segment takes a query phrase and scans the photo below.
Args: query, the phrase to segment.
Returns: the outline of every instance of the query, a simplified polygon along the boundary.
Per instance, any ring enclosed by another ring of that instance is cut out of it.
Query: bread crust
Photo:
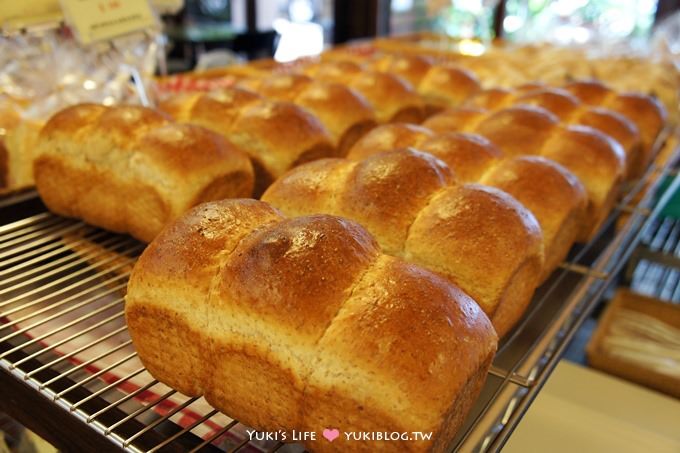
[[[419,56],[394,55],[386,54],[381,54],[372,59],[367,61],[367,65],[374,70],[381,72],[385,72],[395,74],[403,78],[414,87],[418,87],[420,83],[433,66],[431,60],[425,57]]]
[[[356,140],[376,124],[375,115],[372,108],[366,100],[356,91],[343,85],[316,80],[301,74],[276,74],[258,81],[257,90],[261,95],[276,100],[292,102],[306,109],[320,120],[330,133],[333,139],[334,144],[339,150],[339,155],[344,155]]]
[[[450,133],[438,134],[425,141],[416,148],[435,156],[445,162],[453,171],[460,182],[466,183],[479,182],[491,168],[499,163],[503,156],[499,148],[482,136],[473,133]]]
[[[410,149],[399,149],[376,154],[357,161],[339,159],[316,162],[292,170],[274,183],[261,198],[291,217],[315,212],[344,216],[359,222],[374,235],[385,252],[438,272],[472,295],[491,318],[501,303],[513,304],[517,308],[499,334],[504,334],[529,301],[539,280],[543,263],[543,240],[541,230],[534,216],[512,197],[495,189],[474,185],[460,185],[455,183],[446,164],[433,156]],[[515,273],[526,261],[535,274],[521,273],[522,281],[513,281]],[[486,282],[481,291],[478,283],[482,280]],[[379,128],[369,134],[381,135]],[[508,288],[514,285],[521,286],[522,290]],[[507,291],[508,303],[501,300]],[[395,131],[396,125],[384,126]]]
[[[423,122],[422,126],[431,130],[437,133],[454,132],[474,132],[477,126],[487,115],[486,111],[480,108],[472,107],[462,107],[460,108],[448,109],[440,112],[430,117]]]
[[[642,144],[642,148],[639,161],[643,170],[638,169],[634,174],[640,174],[651,163],[653,147],[655,142],[666,122],[667,113],[661,103],[654,97],[636,93],[619,93],[615,91],[598,81],[578,80],[567,84],[563,87],[586,104],[610,109],[622,115],[634,123],[640,133]]]
[[[549,138],[558,124],[558,119],[545,109],[531,106],[515,106],[492,113],[478,124],[474,132],[486,137],[503,151],[505,155],[511,157],[529,154],[539,154],[545,141]]]
[[[544,240],[545,261],[540,279],[541,283],[563,262],[579,234],[584,222],[587,204],[586,190],[575,175],[556,162],[537,156],[522,156],[503,160],[484,175],[480,182],[500,189],[514,197],[534,215],[540,224]]]
[[[557,117],[562,124],[588,126],[610,136],[621,145],[626,155],[626,177],[633,178],[639,176],[641,171],[644,167],[644,158],[642,154],[642,140],[638,129],[634,122],[616,111],[586,104],[573,94],[563,89],[527,84],[513,91],[502,89],[491,89],[482,91],[468,100],[466,105],[494,111],[505,109],[514,105],[529,105],[545,109]]]
[[[430,442],[402,441],[378,442],[337,439],[332,443],[320,438],[309,445],[314,451],[325,452],[358,451],[442,451],[441,446],[450,442],[479,391],[484,379],[478,370],[487,370],[491,356],[479,352],[488,350],[488,339],[470,329],[459,305],[450,304],[445,317],[440,310],[441,304],[448,295],[442,280],[392,257],[383,257],[368,271],[339,312],[319,344],[320,354],[308,379],[302,410],[302,425],[305,430],[318,430],[322,427],[341,427],[343,432],[383,432],[387,431],[410,432],[409,426],[419,425],[425,427],[424,432],[434,432]],[[431,376],[451,376],[445,380],[432,380]],[[422,396],[422,386],[428,386],[427,397]],[[467,332],[459,336],[451,336],[454,331]],[[468,350],[467,342],[475,344],[472,351]],[[474,380],[466,379],[466,375],[482,378]],[[465,297],[458,293],[454,298]],[[450,360],[457,355],[460,360]]]
[[[411,149],[402,149],[373,155],[355,163],[344,182],[345,189],[337,194],[337,208],[339,214],[357,221],[379,238],[382,249],[388,254],[399,256],[404,255],[404,246],[413,220],[428,203],[431,194],[451,184],[454,180],[448,166],[433,156]]]
[[[404,80],[390,74],[375,72],[363,72],[350,80],[350,86],[362,94],[375,108],[377,121],[381,123],[392,122],[403,122],[420,123],[424,118],[424,104],[413,88]]]
[[[181,106],[181,111],[186,112],[178,117],[179,121],[200,125],[209,129],[223,136],[247,153],[251,160],[255,173],[255,183],[254,196],[259,197],[271,182],[293,166],[314,159],[337,156],[338,152],[329,133],[319,120],[302,108],[290,102],[267,100],[254,93],[237,88],[232,88],[216,93],[187,98],[190,104]],[[179,108],[172,108],[176,113]]]
[[[487,138],[503,152],[505,156],[514,157],[529,155],[539,155],[558,163],[576,176],[585,189],[588,197],[588,205],[582,226],[577,237],[577,241],[587,241],[595,234],[619,195],[626,171],[626,157],[624,149],[617,141],[597,130],[586,126],[560,124],[557,117],[541,107],[525,105],[515,105],[511,107],[491,112],[472,107],[448,110],[429,118],[423,125],[437,132],[456,131],[474,132]]]
[[[357,67],[372,71],[398,76],[412,86],[425,103],[425,117],[428,117],[444,109],[459,106],[467,99],[481,89],[480,82],[473,73],[459,66],[454,65],[449,62],[437,61],[425,56],[410,54],[393,54],[381,52],[374,48],[355,46],[348,46],[340,49],[333,49],[324,53],[321,58],[329,65],[338,65],[345,68],[352,68],[353,72],[358,72]],[[332,75],[337,78],[341,77],[340,71],[336,71]],[[310,71],[317,74],[317,68]],[[328,72],[320,71],[324,76]],[[404,121],[403,115],[398,121]]]
[[[429,107],[428,113],[432,114],[447,108],[456,107],[462,105],[465,100],[481,89],[481,85],[474,74],[462,68],[448,65],[434,65],[417,86],[418,93],[422,96]]]
[[[218,135],[200,127],[173,123],[164,115],[146,108],[129,106],[109,107],[85,104],[68,108],[54,115],[43,128],[38,138],[34,171],[38,192],[49,209],[59,214],[83,219],[87,222],[113,231],[130,234],[143,241],[151,241],[164,225],[197,203],[217,198],[249,196],[253,191],[253,169],[245,154]]]
[[[42,120],[23,118],[16,127],[8,131],[5,137],[0,136],[0,141],[5,143],[0,145],[0,155],[2,152],[1,150],[4,146],[6,154],[6,177],[7,189],[11,191],[24,189],[35,185],[33,170],[33,162],[38,135],[43,124]]]
[[[11,158],[9,152],[7,144],[7,136],[20,125],[20,117],[17,110],[14,105],[4,98],[0,96],[0,193],[11,188],[10,182],[11,178],[10,171],[10,162]]]
[[[480,183],[498,188],[510,194],[532,212],[541,226],[543,234],[545,261],[541,281],[548,277],[566,256],[585,222],[587,196],[584,188],[576,176],[562,166],[545,158],[524,156],[506,158],[497,146],[483,136],[466,133],[454,133],[434,134],[425,127],[399,124],[378,126],[356,144],[349,153],[348,158],[359,160],[403,146],[410,146],[439,158],[448,165],[457,181],[464,183]],[[383,246],[389,251],[390,247]]]
[[[368,61],[367,65],[374,70],[397,75],[408,81],[422,98],[426,105],[426,117],[447,108],[459,106],[468,98],[481,89],[478,79],[472,73],[462,68],[450,65],[436,64],[426,57],[414,55],[401,55],[381,54]]]
[[[363,137],[347,152],[347,157],[354,160],[360,160],[380,152],[409,147],[420,148],[423,143],[434,136],[431,130],[420,126],[404,123],[393,123],[379,126]]]
[[[126,302],[126,319],[129,331],[141,360],[154,377],[185,394],[195,396],[203,394],[208,377],[206,345],[212,341],[207,330],[207,313],[191,319],[198,313],[204,312],[207,294],[211,292],[224,255],[234,250],[241,239],[257,228],[280,221],[282,216],[267,205],[251,200],[241,200],[237,202],[223,201],[201,205],[165,228],[156,240],[149,245],[137,262],[128,286]]]
[[[588,195],[588,206],[586,212],[586,221],[583,225],[578,237],[579,241],[587,242],[598,230],[611,211],[615,202],[619,197],[625,169],[625,154],[620,144],[609,137],[591,128],[583,126],[570,126],[559,130],[545,145],[546,151],[543,156],[556,162],[569,169],[583,184]]]
[[[324,61],[313,64],[307,65],[302,69],[304,73],[316,79],[345,85],[355,90],[365,98],[374,110],[377,123],[400,122],[407,122],[419,123],[424,119],[425,111],[425,105],[413,86],[409,84],[407,80],[393,74],[375,71],[366,70],[356,63],[349,61],[332,61]]]
[[[509,195],[495,188],[472,184],[460,186],[451,186],[435,194],[426,208],[421,210],[411,226],[405,246],[406,259],[441,273],[465,290],[478,303],[491,319],[500,337],[504,336],[512,325],[522,314],[540,280],[543,263],[542,235],[539,224],[531,213]],[[523,267],[531,269],[521,274],[522,279],[515,278]],[[508,305],[512,315],[506,314],[503,305]],[[502,319],[495,316],[498,310],[503,315]]]
[[[189,395],[203,395],[214,407],[258,430],[316,431],[319,439],[325,427],[364,431],[433,431],[433,439],[421,442],[399,441],[387,445],[391,450],[420,451],[449,444],[482,386],[498,340],[487,317],[472,300],[452,284],[434,274],[381,253],[372,237],[356,223],[328,215],[285,219],[267,204],[251,200],[227,200],[200,205],[166,228],[143,253],[133,270],[126,298],[126,317],[131,335],[143,363],[155,378]],[[378,442],[353,442],[351,446],[368,450],[382,447]],[[321,452],[329,442],[306,443],[307,447]]]

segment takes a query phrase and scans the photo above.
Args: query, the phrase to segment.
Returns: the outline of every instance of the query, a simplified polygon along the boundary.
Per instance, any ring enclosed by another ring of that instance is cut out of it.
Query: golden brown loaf
[[[324,52],[321,56],[322,60],[333,62],[337,64],[349,63],[349,67],[363,66],[363,68],[396,75],[407,81],[423,99],[426,104],[427,116],[445,108],[458,106],[471,96],[480,90],[481,86],[476,76],[471,72],[463,68],[441,60],[434,62],[432,58],[423,55],[398,53],[385,53],[370,44],[362,43],[336,47]]]
[[[349,148],[362,136],[376,124],[375,115],[372,108],[364,98],[353,90],[343,85],[336,83],[328,83],[316,80],[301,74],[276,74],[268,77],[256,79],[249,79],[243,82],[251,89],[265,97],[281,101],[288,101],[306,109],[320,120],[332,135],[334,143],[340,155],[344,155]]]
[[[447,164],[461,183],[477,182],[498,188],[510,194],[532,212],[540,224],[543,234],[545,261],[541,281],[551,274],[565,258],[583,224],[587,200],[585,190],[576,177],[562,166],[545,158],[534,156],[525,156],[505,158],[500,150],[488,140],[478,135],[462,133],[451,133],[435,134],[425,127],[402,124],[381,125],[369,133],[351,149],[348,158],[358,160],[379,153],[403,147],[412,147],[435,156]]]
[[[359,65],[348,61],[332,61],[328,62],[319,62],[307,65],[302,68],[303,73],[316,79],[343,84],[359,92],[371,105],[375,111],[376,118],[379,123],[398,122],[419,123],[424,119],[425,113],[424,103],[411,85],[403,79],[394,75],[382,72],[366,70]]]
[[[579,240],[586,241],[595,234],[609,213],[618,196],[625,171],[625,153],[621,145],[606,135],[590,127],[574,125],[562,125],[556,116],[542,108],[525,105],[519,105],[493,112],[475,108],[455,109],[444,111],[428,119],[423,125],[437,132],[473,132],[487,138],[502,150],[506,156],[540,155],[560,164],[576,176],[585,188],[588,196],[588,205],[583,227],[578,236]]]
[[[643,152],[640,162],[642,168],[647,168],[653,157],[652,153],[654,144],[666,121],[666,113],[661,103],[653,97],[637,93],[620,93],[597,81],[576,81],[566,84],[564,88],[576,96],[584,103],[609,109],[619,113],[635,123],[641,135]]]
[[[361,63],[377,71],[392,73],[397,75],[408,81],[412,86],[416,88],[431,69],[433,65],[431,59],[423,56],[402,56],[387,54],[373,54],[371,59],[365,58]]]
[[[287,219],[264,203],[253,200],[228,200],[200,205],[164,230],[142,254],[131,275],[126,298],[126,321],[141,361],[156,379],[190,396],[204,395],[210,404],[237,420],[262,431],[316,431],[318,440],[304,443],[312,451],[445,451],[481,388],[498,342],[487,317],[467,295],[439,276],[381,253],[373,238],[355,222],[324,215]],[[347,431],[433,432],[432,440],[424,441],[346,441],[342,436],[331,444],[321,437],[322,429],[330,427]]]
[[[626,176],[631,177],[637,177],[644,171],[647,159],[643,154],[641,137],[637,127],[634,123],[624,116],[611,110],[591,106],[583,103],[576,97],[565,90],[534,85],[527,85],[515,90],[509,90],[497,88],[481,91],[469,99],[466,104],[472,106],[494,111],[517,104],[532,105],[541,107],[553,114],[563,123],[589,126],[609,136],[618,142],[624,150],[626,155]]]
[[[19,112],[20,108],[16,103],[7,97],[0,95],[0,136],[4,136],[8,132],[18,126],[21,120]]]
[[[4,96],[0,96],[0,193],[23,189],[34,185],[33,170],[33,156],[35,145],[39,131],[42,126],[42,121],[33,119],[22,118],[21,113],[22,108],[19,104]]]
[[[347,157],[355,160],[359,160],[384,151],[388,151],[401,148],[407,148],[411,147],[420,149],[421,144],[437,135],[427,128],[422,126],[404,123],[394,123],[379,126],[375,128],[359,140],[349,151]],[[461,176],[456,173],[459,178]]]
[[[359,222],[375,236],[385,253],[402,258],[440,273],[458,285],[476,300],[491,319],[499,335],[504,335],[523,313],[540,279],[543,263],[542,233],[534,216],[511,196],[497,189],[480,185],[455,183],[447,165],[430,155],[409,149],[402,149],[374,155],[359,161],[344,159],[324,159],[301,166],[289,172],[270,186],[262,198],[289,216],[298,216],[321,213],[343,216]]]
[[[11,176],[10,165],[12,161],[8,147],[7,138],[9,134],[17,128],[20,123],[21,119],[15,106],[5,99],[0,97],[0,192],[8,190],[12,185],[10,180]]]
[[[132,106],[107,107],[93,104],[81,104],[58,112],[44,126],[38,138],[34,171],[38,192],[49,209],[61,215],[83,219],[87,222],[113,231],[128,233],[143,241],[151,241],[165,224],[181,215],[192,206],[210,200],[249,196],[253,188],[253,171],[247,156],[220,136],[201,127],[174,123],[161,113],[147,108]]]
[[[470,72],[455,66],[439,64],[432,67],[418,85],[418,91],[425,100],[431,107],[431,112],[439,111],[445,108],[459,106],[470,96],[480,90],[481,87],[476,77]]]
[[[338,152],[329,133],[319,120],[303,109],[291,103],[264,99],[255,93],[236,88],[209,94],[195,94],[172,97],[161,103],[160,108],[180,122],[200,125],[220,134],[250,155],[256,178],[254,196],[259,196],[273,180],[290,168],[302,163],[324,157],[335,156]]]
[[[398,75],[409,81],[426,103],[428,116],[445,108],[459,106],[467,99],[481,89],[479,82],[473,74],[465,69],[447,64],[433,64],[427,57],[400,55],[382,54],[367,62],[367,65],[376,70]]]

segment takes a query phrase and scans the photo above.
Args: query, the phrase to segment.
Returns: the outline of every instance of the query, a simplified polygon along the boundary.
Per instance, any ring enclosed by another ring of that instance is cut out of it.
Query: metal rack
[[[630,283],[631,289],[638,293],[673,303],[680,303],[680,219],[669,217],[660,217],[653,222],[643,231],[639,247],[635,250],[628,266],[626,278]]]
[[[134,351],[124,323],[124,293],[130,270],[143,245],[128,237],[106,232],[78,221],[61,218],[35,206],[30,213],[0,228],[0,407],[62,448],[122,448],[132,451],[299,451],[299,447],[273,442],[249,442],[243,426],[208,406],[202,399],[185,397],[159,383],[145,371]],[[541,388],[569,342],[640,241],[640,232],[657,222],[658,209],[651,209],[657,186],[670,167],[653,167],[630,189],[593,242],[573,249],[569,258],[538,291],[521,322],[501,344],[482,394],[450,449],[462,451],[499,451]],[[624,212],[630,216],[623,226],[615,230],[615,222]],[[648,190],[636,206],[630,203],[646,186]],[[16,205],[0,206],[0,213]]]

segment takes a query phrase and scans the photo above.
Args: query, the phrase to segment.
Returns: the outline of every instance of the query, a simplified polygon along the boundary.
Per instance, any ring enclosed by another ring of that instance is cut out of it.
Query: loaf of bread
[[[619,195],[626,167],[624,150],[621,145],[610,137],[590,127],[561,124],[556,116],[544,109],[533,106],[519,105],[493,112],[472,108],[453,109],[442,112],[428,119],[423,125],[437,132],[471,132],[484,136],[501,149],[506,156],[539,155],[558,163],[574,174],[585,187],[588,199],[585,221],[577,239],[581,241],[587,241],[596,233],[610,212]]]
[[[446,108],[458,106],[481,89],[481,85],[473,73],[462,68],[449,64],[440,63],[436,64],[431,63],[429,59],[421,56],[413,56],[382,54],[371,59],[367,64],[376,70],[398,75],[408,80],[413,86],[426,103],[428,116]]]
[[[292,103],[269,100],[247,90],[232,88],[208,94],[195,93],[173,96],[160,103],[160,109],[169,114],[179,122],[200,125],[222,135],[249,155],[255,172],[255,197],[259,196],[273,180],[290,168],[305,162],[324,157],[335,156],[338,152],[328,131],[313,115]]]
[[[169,226],[148,246],[134,267],[128,287],[125,306],[128,329],[141,360],[155,378],[185,394],[205,397],[215,408],[260,431],[315,431],[317,439],[304,442],[307,448],[315,452],[358,451],[445,452],[483,384],[498,342],[492,326],[477,305],[455,286],[435,274],[381,253],[373,238],[358,224],[325,214],[288,220],[265,203],[252,200],[228,200],[200,205]],[[324,428],[336,428],[343,432],[432,432],[432,439],[387,441],[347,440],[342,435],[332,443],[321,437]]]
[[[611,58],[599,60],[594,65],[594,75],[591,79],[600,80],[612,89],[622,93],[639,93],[648,94],[659,101],[664,108],[666,116],[666,122],[674,124],[678,123],[680,112],[680,95],[677,88],[680,84],[680,70],[671,59],[658,60],[660,59],[639,58],[634,56],[618,56]]]
[[[538,85],[529,85],[513,90],[499,88],[484,90],[469,98],[465,105],[493,111],[519,104],[539,106],[545,109],[556,116],[562,123],[589,126],[611,137],[621,145],[626,155],[626,178],[632,178],[640,176],[648,164],[648,158],[643,152],[641,136],[637,127],[633,122],[624,116],[611,110],[591,106],[583,103],[576,97],[565,90],[545,87]]]
[[[385,252],[440,273],[459,286],[477,301],[490,318],[500,336],[504,335],[521,316],[538,285],[543,267],[543,247],[541,230],[534,216],[510,195],[495,188],[473,184],[457,184],[446,164],[430,155],[407,149],[377,154],[360,161],[345,159],[325,159],[309,163],[292,170],[272,184],[262,198],[289,216],[295,217],[318,213],[337,215],[357,221],[373,234]]]
[[[364,98],[352,89],[337,83],[329,83],[313,79],[301,74],[274,74],[268,77],[247,79],[239,83],[265,97],[280,101],[286,101],[291,102],[309,111],[325,126],[332,136],[334,145],[338,150],[339,155],[345,155],[348,149],[362,136],[376,124],[375,115],[372,108]]]
[[[655,142],[665,124],[667,115],[665,110],[661,103],[654,97],[638,93],[620,93],[597,81],[574,81],[565,85],[564,89],[573,94],[586,104],[606,108],[619,113],[634,122],[638,128],[642,138],[643,152],[641,162],[642,168],[647,168],[653,157],[652,153]]]
[[[151,241],[168,222],[178,217],[193,206],[206,201],[248,196],[252,193],[254,179],[252,167],[246,154],[217,134],[200,127],[174,123],[166,116],[151,109],[135,106],[108,107],[92,104],[81,104],[60,111],[47,122],[38,136],[34,164],[35,183],[41,198],[50,210],[61,215],[83,219],[87,222],[116,232],[127,233],[143,241]]]
[[[22,118],[18,126],[7,134],[5,142],[5,147],[7,162],[7,178],[6,176],[7,188],[11,191],[15,191],[35,186],[33,171],[33,163],[38,136],[45,122],[37,119]],[[0,145],[0,154],[2,154],[2,145]]]
[[[355,63],[347,61],[323,61],[302,66],[301,71],[305,74],[319,80],[343,84],[357,91],[368,101],[375,111],[376,118],[379,123],[396,122],[419,123],[425,118],[425,106],[421,98],[411,85],[404,79],[384,72],[370,71]]]
[[[9,152],[7,139],[8,135],[17,128],[20,122],[20,117],[15,107],[7,100],[0,98],[0,192],[6,191],[11,187],[10,178],[11,173],[9,167],[12,161]]]
[[[482,136],[464,133],[450,133],[436,134],[424,127],[404,124],[381,125],[369,133],[350,150],[347,158],[360,160],[379,153],[405,147],[411,147],[433,155],[447,164],[461,183],[480,183],[498,188],[511,195],[533,213],[542,228],[545,259],[541,281],[548,277],[566,257],[583,224],[587,200],[585,189],[575,176],[559,164],[539,156],[522,156],[505,158],[498,148]]]
[[[26,118],[22,118],[20,105],[6,97],[0,96],[0,194],[34,186],[33,169],[33,154],[38,134],[42,125],[42,121]]]
[[[337,62],[350,62],[368,69],[398,76],[409,82],[426,103],[426,117],[445,108],[459,106],[467,99],[481,89],[481,85],[473,73],[458,66],[441,62],[433,63],[432,59],[425,56],[383,53],[371,46],[359,44],[330,49],[322,54],[322,59]]]

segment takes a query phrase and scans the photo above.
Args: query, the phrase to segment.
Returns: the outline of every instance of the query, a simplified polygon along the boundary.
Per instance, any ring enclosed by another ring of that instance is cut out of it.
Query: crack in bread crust
[[[302,398],[303,404],[300,405],[300,412],[298,416],[298,420],[302,421],[305,415],[302,413],[305,397],[311,374],[316,365],[319,361],[318,346],[325,337],[334,321],[342,310],[348,300],[350,300],[354,294],[355,290],[360,286],[364,279],[375,265],[380,258],[380,256],[376,256],[361,273],[358,278],[356,278],[343,302],[337,309],[330,320],[325,327],[322,333],[315,342],[313,346],[317,353],[314,358],[314,363],[310,365],[303,376],[303,381]]]

